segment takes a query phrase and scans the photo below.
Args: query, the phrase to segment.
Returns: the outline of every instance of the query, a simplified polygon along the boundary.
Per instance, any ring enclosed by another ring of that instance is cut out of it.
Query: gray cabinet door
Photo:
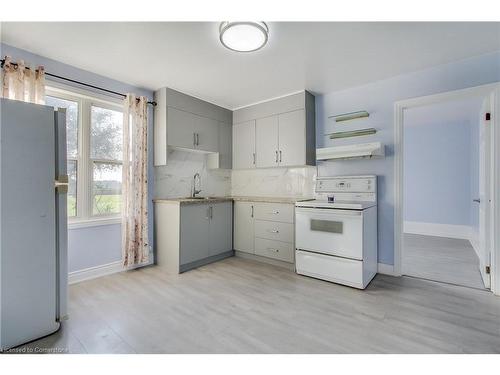
[[[233,169],[242,169],[255,168],[255,120],[233,125],[232,154],[233,152]]]
[[[234,202],[234,249],[240,251],[250,253],[254,253],[254,206],[253,202]]]
[[[219,141],[218,136],[218,121],[205,117],[199,116],[195,116],[196,149],[197,149],[209,152],[218,152],[218,145]]]
[[[268,117],[256,120],[256,167],[274,167],[278,165],[278,115]]]
[[[285,113],[279,115],[279,166],[291,166],[306,165],[306,132],[305,111],[301,109],[296,111]]]
[[[208,248],[207,241],[209,234],[209,206],[205,204],[193,204],[191,205],[182,205],[180,213],[180,264],[183,265],[208,257]]]
[[[196,119],[196,115],[171,107],[167,107],[167,145],[172,146],[190,149],[195,149],[196,139],[195,140]]]
[[[232,125],[221,122],[219,122],[219,168],[224,169],[232,169]]]
[[[219,203],[213,204],[211,206],[210,222],[209,226],[208,255],[211,256],[223,253],[232,250],[232,202],[223,202]]]

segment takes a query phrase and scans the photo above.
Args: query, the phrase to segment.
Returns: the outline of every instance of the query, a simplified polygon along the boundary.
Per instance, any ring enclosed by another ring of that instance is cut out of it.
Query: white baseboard
[[[461,239],[471,240],[471,234],[473,231],[472,227],[465,225],[457,225],[441,224],[420,222],[404,221],[404,233],[424,235],[452,238]]]
[[[389,275],[394,276],[394,266],[392,265],[382,263],[378,263],[378,273],[381,274]]]
[[[68,278],[68,284],[74,284],[79,282],[96,278],[120,272],[126,270],[123,266],[123,262],[121,261],[114,262],[85,269],[72,272],[69,273]]]

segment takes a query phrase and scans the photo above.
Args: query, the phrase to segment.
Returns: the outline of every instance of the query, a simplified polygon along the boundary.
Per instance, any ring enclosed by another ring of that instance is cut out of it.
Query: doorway
[[[497,165],[493,146],[495,135],[493,131],[496,84],[413,99],[395,104],[396,141],[395,156],[396,160],[395,259],[394,270],[396,275],[403,275],[480,289],[490,289],[494,257],[495,243],[492,229],[495,216],[492,196],[494,184],[493,172]]]

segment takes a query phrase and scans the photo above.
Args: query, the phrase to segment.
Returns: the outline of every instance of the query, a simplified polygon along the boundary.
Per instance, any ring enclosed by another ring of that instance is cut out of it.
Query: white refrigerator
[[[0,352],[56,332],[67,313],[67,196],[68,182],[66,163],[66,140],[65,111],[46,106],[4,99],[0,99]]]

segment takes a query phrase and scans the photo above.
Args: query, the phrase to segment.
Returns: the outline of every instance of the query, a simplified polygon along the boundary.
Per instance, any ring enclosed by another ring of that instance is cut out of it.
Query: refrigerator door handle
[[[68,175],[64,175],[60,176],[55,180],[54,185],[56,189],[56,191],[63,194],[68,192],[69,180]]]

